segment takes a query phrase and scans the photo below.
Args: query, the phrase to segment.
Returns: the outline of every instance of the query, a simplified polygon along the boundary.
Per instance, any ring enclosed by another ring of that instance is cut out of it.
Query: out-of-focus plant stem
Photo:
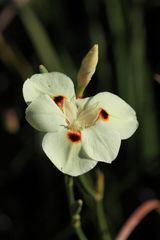
[[[96,193],[92,186],[91,185],[88,178],[86,177],[88,176],[82,175],[80,176],[79,177],[79,181],[83,187],[90,196],[95,199]]]
[[[9,68],[11,68],[15,70],[20,76],[23,79],[27,78],[27,77],[33,73],[33,69],[32,68],[23,56],[18,50],[17,48],[16,53],[15,52],[8,43],[4,37],[3,34],[0,34],[0,58],[5,65]]]
[[[28,33],[35,48],[40,59],[45,65],[49,71],[62,71],[62,66],[61,68],[60,62],[57,55],[55,50],[52,45],[50,40],[41,22],[36,15],[29,4],[25,4],[19,8],[19,14],[24,25]]]
[[[94,188],[87,177],[88,176],[83,175],[79,177],[79,180],[83,187],[89,195],[91,195],[95,203],[95,210],[97,219],[97,223],[99,234],[99,239],[102,240],[109,240],[113,239],[111,238],[109,230],[108,225],[104,211],[103,203],[104,189],[104,176],[102,172],[101,171],[97,171],[97,175],[96,188]]]
[[[104,175],[100,170],[98,171],[97,172],[96,190],[95,202],[96,200],[96,208],[97,218],[97,222],[99,226],[100,238],[102,240],[112,240],[109,230],[108,225],[104,211],[103,201],[104,197],[104,187],[105,189],[104,180]]]
[[[105,32],[101,23],[98,21],[97,20],[95,16],[99,15],[98,14],[99,8],[99,1],[92,1],[92,8],[89,0],[84,1],[84,2],[88,16],[88,27],[90,40],[92,44],[98,43],[99,47],[100,46],[98,66],[96,72],[96,73],[98,77],[97,86],[97,91],[101,91],[103,89],[111,90],[111,86],[112,84],[110,80],[109,82],[110,76],[110,65],[108,61],[107,60],[107,42],[105,38]],[[94,75],[93,78],[95,77]]]
[[[82,206],[82,200],[75,200],[73,187],[74,181],[73,183],[73,178],[67,175],[65,175],[65,180],[66,188],[68,199],[69,206],[70,208],[70,212],[72,220],[72,225],[76,234],[79,239],[80,240],[88,240],[83,232],[81,225],[81,218],[80,214]]]
[[[144,159],[152,159],[158,155],[159,151],[159,146],[158,133],[156,121],[155,116],[156,116],[154,103],[153,92],[153,88],[151,83],[150,74],[147,66],[146,59],[145,35],[145,28],[143,20],[143,14],[141,5],[136,1],[131,11],[130,16],[130,22],[132,31],[131,46],[131,62],[133,70],[134,82],[134,93],[136,97],[136,107],[139,116],[141,120],[140,124],[141,126],[141,133],[142,139],[141,137],[142,147],[142,155]]]
[[[0,32],[4,32],[7,28],[8,26],[14,18],[16,14],[16,10],[14,5],[15,4],[11,3],[7,5],[0,14]]]
[[[131,8],[126,9],[126,13],[124,10],[122,1],[116,0],[108,1],[110,0],[103,0],[106,6],[106,10],[112,38],[113,40],[113,50],[115,62],[117,79],[120,96],[124,98],[129,104],[134,107],[137,113],[140,124],[139,133],[141,137],[141,145],[140,145],[142,156],[141,154],[142,159],[151,160],[158,156],[159,150],[159,143],[157,126],[155,116],[155,108],[153,98],[153,91],[151,82],[150,75],[146,61],[145,33],[145,28],[143,20],[143,15],[142,2],[134,0]],[[128,22],[124,21],[128,18]],[[134,149],[130,150],[130,152],[135,150]]]
[[[106,11],[110,28],[113,45],[113,52],[115,61],[116,73],[118,88],[120,95],[132,105],[134,106],[134,94],[132,86],[132,77],[130,74],[130,70],[129,51],[129,47],[127,39],[127,33],[126,35],[127,30],[123,13],[122,8],[123,10],[122,1],[116,0],[108,1],[110,0],[104,0],[104,2],[106,6]]]
[[[103,201],[101,200],[96,200],[96,206],[97,220],[99,227],[100,234],[98,235],[100,235],[100,239],[103,240],[110,240],[112,239],[109,233],[108,224],[107,225],[106,217],[104,213]]]

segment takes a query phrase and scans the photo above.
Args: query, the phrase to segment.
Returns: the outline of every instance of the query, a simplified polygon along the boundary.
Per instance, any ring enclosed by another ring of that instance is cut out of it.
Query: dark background
[[[123,142],[117,159],[110,165],[106,164],[98,164],[98,168],[102,170],[105,176],[106,185],[104,202],[105,212],[109,222],[111,231],[114,236],[132,212],[141,204],[149,199],[160,199],[160,151],[159,147],[160,87],[160,2],[155,0],[150,1],[140,0],[83,0],[73,1],[48,0],[18,1],[0,0],[0,7],[0,240],[11,239],[21,240],[36,239],[56,240],[77,239],[70,227],[70,220],[63,174],[55,168],[42,151],[41,146],[42,135],[31,128],[25,120],[25,110],[26,106],[22,94],[22,87],[24,80],[39,71],[38,66],[42,63],[51,71],[61,71],[72,78],[74,82],[82,59],[95,42],[99,44],[99,63],[95,74],[86,91],[86,96],[93,95],[101,91],[110,91],[117,94],[129,103],[137,112],[139,123],[139,128],[133,137]],[[160,240],[160,217],[155,210],[143,220],[130,237],[131,240],[146,239]],[[84,203],[82,214],[83,227],[88,239],[97,240],[96,220],[92,218],[91,209]],[[79,190],[75,187],[76,197],[83,198]],[[88,173],[94,177],[95,169]]]

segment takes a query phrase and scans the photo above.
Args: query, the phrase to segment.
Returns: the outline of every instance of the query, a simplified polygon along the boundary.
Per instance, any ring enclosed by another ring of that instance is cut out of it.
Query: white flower
[[[134,133],[138,126],[135,112],[127,103],[117,96],[108,92],[100,93],[92,97],[81,99],[76,99],[73,83],[66,75],[54,72],[34,75],[24,83],[23,90],[24,99],[28,103],[30,103],[26,111],[26,119],[32,126],[38,130],[46,132],[42,144],[43,150],[56,167],[62,172],[72,176],[80,175],[90,170],[95,167],[98,161],[110,163],[115,159],[118,153],[122,139],[127,139]]]

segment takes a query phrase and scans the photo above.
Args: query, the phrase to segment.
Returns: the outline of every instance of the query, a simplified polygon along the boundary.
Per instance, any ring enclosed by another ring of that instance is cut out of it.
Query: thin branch
[[[83,201],[79,199],[80,200],[75,200],[73,186],[73,178],[67,175],[65,175],[65,180],[66,188],[68,199],[69,206],[70,208],[70,212],[72,220],[72,227],[73,227],[76,234],[79,240],[88,240],[83,232],[81,225],[81,218],[80,214],[82,207]]]
[[[83,175],[82,175],[78,177],[80,183],[88,194],[93,197],[94,200],[96,197],[96,191],[92,188],[94,187],[90,185],[92,184],[90,184],[88,179],[87,176]]]
[[[97,218],[97,226],[99,230],[99,239],[104,240],[110,240],[112,239],[110,235],[109,229],[104,210],[103,202],[104,192],[104,177],[103,172],[99,171],[97,171],[96,186],[95,186],[88,180],[87,176],[83,175],[78,178],[85,191],[94,199],[96,216]]]

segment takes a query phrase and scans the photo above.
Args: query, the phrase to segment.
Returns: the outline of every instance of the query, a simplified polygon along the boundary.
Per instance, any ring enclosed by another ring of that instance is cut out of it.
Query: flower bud
[[[40,73],[48,73],[48,72],[47,68],[43,65],[41,65],[43,64],[39,65],[39,69]]]
[[[98,60],[98,44],[95,44],[90,50],[84,58],[83,58],[80,69],[77,76],[77,84],[76,93],[77,97],[82,97],[83,95],[83,93],[86,87],[90,81],[96,69],[97,64]]]

